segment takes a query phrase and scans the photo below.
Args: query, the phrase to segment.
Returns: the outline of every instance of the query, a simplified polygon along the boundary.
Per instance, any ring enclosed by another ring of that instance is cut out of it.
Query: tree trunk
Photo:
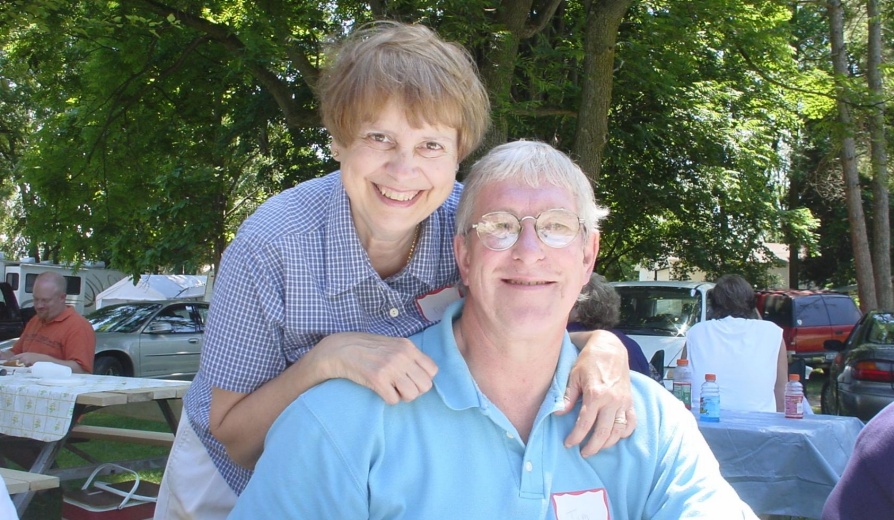
[[[891,255],[889,195],[887,165],[885,114],[885,98],[880,71],[882,55],[881,16],[879,10],[878,0],[867,0],[868,33],[867,80],[873,101],[868,122],[870,137],[873,204],[873,236],[872,259],[878,303],[881,308],[888,309],[894,308],[894,291],[891,278]]]
[[[573,152],[582,169],[595,183],[599,177],[604,148],[608,138],[608,115],[611,104],[611,94],[613,81],[615,49],[619,27],[633,0],[596,0],[589,4],[586,27],[581,93],[577,130]]]
[[[848,89],[844,80],[848,74],[846,50],[844,39],[844,16],[841,0],[830,0],[827,4],[830,23],[830,33],[831,51],[837,91],[836,96],[842,135],[840,156],[845,184],[845,193],[851,241],[853,251],[861,310],[865,311],[877,307],[873,268],[870,255],[866,224],[862,204],[858,170],[856,160],[856,148],[853,136],[853,124],[848,97]]]
[[[489,47],[485,50],[480,69],[482,80],[491,96],[492,110],[492,124],[481,145],[470,159],[478,158],[492,148],[506,141],[508,133],[507,111],[511,109],[510,93],[520,41],[534,0],[522,0],[520,1],[503,1],[498,8],[495,17],[494,32],[488,42]]]

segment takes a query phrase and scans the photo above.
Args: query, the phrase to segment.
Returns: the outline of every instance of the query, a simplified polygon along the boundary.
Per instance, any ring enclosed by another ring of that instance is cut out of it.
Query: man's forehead
[[[508,210],[542,211],[548,209],[561,208],[577,211],[576,199],[569,189],[551,184],[543,183],[535,186],[512,179],[508,179],[489,183],[483,186],[479,196],[476,201],[476,208],[483,214],[491,211]]]

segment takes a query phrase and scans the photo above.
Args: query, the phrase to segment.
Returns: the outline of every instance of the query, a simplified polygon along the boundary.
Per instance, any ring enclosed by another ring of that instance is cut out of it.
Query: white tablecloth
[[[75,374],[68,378],[56,379],[40,379],[27,374],[18,373],[10,376],[0,376],[0,434],[29,438],[42,441],[56,441],[65,436],[70,426],[77,396],[85,393],[171,386],[181,386],[183,382],[108,376],[86,375]]]

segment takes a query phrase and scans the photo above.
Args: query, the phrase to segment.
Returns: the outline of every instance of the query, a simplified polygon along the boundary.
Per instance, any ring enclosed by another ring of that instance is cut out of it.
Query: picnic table
[[[843,472],[854,447],[857,436],[864,425],[858,418],[815,414],[805,415],[803,419],[786,419],[782,413],[750,412],[721,410],[721,421],[716,423],[699,422],[699,428],[719,462],[722,475],[733,487],[744,501],[758,514],[769,514],[810,518],[820,518],[823,505]]]
[[[26,473],[31,473],[32,478],[45,483],[52,482],[38,477],[56,478],[61,481],[84,478],[101,463],[94,461],[81,467],[60,469],[55,467],[56,458],[64,446],[78,453],[77,449],[70,445],[73,440],[111,440],[153,445],[172,446],[178,420],[171,407],[171,402],[184,396],[190,385],[190,381],[176,381],[81,374],[59,379],[32,377],[29,372],[18,371],[10,376],[0,376],[0,442],[36,441],[40,447],[36,459]],[[78,420],[86,414],[111,406],[151,401],[157,404],[170,429],[170,433],[108,427],[80,425]],[[134,461],[117,461],[120,465],[137,470],[164,467],[166,456]],[[20,516],[38,489],[31,487],[14,494],[13,501]]]

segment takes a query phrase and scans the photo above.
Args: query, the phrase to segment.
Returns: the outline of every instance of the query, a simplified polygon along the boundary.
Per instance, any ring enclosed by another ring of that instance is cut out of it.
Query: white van
[[[76,272],[73,265],[67,265],[23,262],[13,263],[7,262],[5,268],[5,281],[10,284],[21,308],[26,315],[30,309],[33,314],[33,286],[38,275],[47,271],[56,271],[63,275],[67,281],[66,296],[66,302],[80,314],[84,315],[95,310],[95,304],[96,296],[110,286],[125,277],[124,273],[116,270],[106,269],[102,263],[92,263],[84,264]]]
[[[673,369],[681,356],[687,331],[696,323],[705,320],[708,313],[707,292],[715,284],[708,282],[672,281],[638,281],[634,282],[610,282],[621,298],[620,322],[614,327],[632,338],[641,346],[646,358],[654,366],[664,366],[664,384],[669,389],[672,385]]]

